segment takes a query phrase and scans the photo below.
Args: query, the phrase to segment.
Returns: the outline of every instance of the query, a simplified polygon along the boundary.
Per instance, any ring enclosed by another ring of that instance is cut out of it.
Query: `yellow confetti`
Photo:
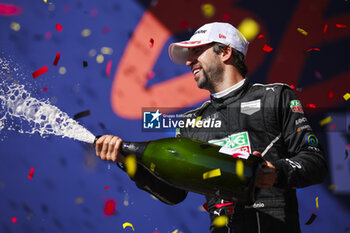
[[[260,30],[260,27],[258,23],[257,22],[250,18],[247,18],[243,20],[238,27],[238,29],[244,36],[248,41],[251,41],[256,37]]]
[[[204,16],[204,17],[208,18],[212,18],[215,14],[215,8],[212,4],[208,3],[207,4],[203,4],[201,7],[202,13]]]
[[[320,125],[323,126],[331,122],[332,120],[331,116],[330,116],[326,118],[324,118],[324,119],[320,121]]]
[[[350,98],[350,93],[346,93],[343,97],[346,101]]]
[[[21,27],[20,24],[17,23],[17,22],[13,22],[10,24],[10,28],[15,31],[19,31]]]
[[[219,176],[221,176],[221,171],[218,167],[218,169],[216,169],[203,173],[203,178],[204,180],[207,179]]]
[[[223,216],[219,216],[215,218],[214,218],[213,222],[214,226],[219,228],[222,227],[226,226],[226,225],[228,221],[228,217],[225,215],[221,215]]]
[[[86,29],[82,30],[81,34],[83,37],[87,37],[91,35],[91,30],[89,29]]]
[[[44,3],[47,3],[47,0],[43,0]]]
[[[96,59],[97,63],[103,63],[104,59],[104,56],[100,54],[98,55],[97,55]]]
[[[308,35],[308,32],[301,28],[297,28],[298,31],[302,34],[306,36]]]
[[[330,184],[328,188],[331,190],[335,190],[339,187],[337,185],[331,184],[331,186]]]
[[[125,162],[126,171],[129,177],[133,178],[137,170],[137,168],[136,155],[132,154],[126,157]]]
[[[150,169],[153,173],[155,170],[156,165],[152,162],[150,165]]]
[[[236,163],[236,174],[241,180],[245,179],[244,174],[244,165],[242,161],[241,160],[237,160]]]
[[[113,49],[109,47],[102,47],[101,49],[101,53],[107,55],[112,55],[113,53]]]
[[[65,67],[64,68],[63,66],[59,68],[59,74],[63,75],[66,74],[67,71]]]
[[[126,223],[123,223],[123,229],[124,229],[129,226],[130,227],[131,227],[133,231],[135,231],[134,228],[132,224],[128,222],[124,222]]]
[[[75,203],[78,204],[82,204],[84,201],[85,200],[81,197],[79,197],[75,199]]]
[[[315,202],[316,200],[316,208],[319,209],[319,205],[318,200],[320,198],[316,197]]]
[[[151,197],[155,200],[160,200],[158,198],[151,194]]]
[[[177,229],[172,232],[173,233],[178,233],[178,229]]]

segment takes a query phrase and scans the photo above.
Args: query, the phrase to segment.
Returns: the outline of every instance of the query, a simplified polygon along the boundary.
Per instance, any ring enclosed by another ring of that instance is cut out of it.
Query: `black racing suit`
[[[226,203],[226,201],[211,197],[207,197],[207,206],[212,222],[215,217],[221,215],[227,215],[229,220],[226,227],[217,228],[211,223],[210,232],[215,233],[227,232],[248,233],[293,233],[300,232],[297,197],[295,189],[320,183],[325,179],[328,169],[322,150],[318,144],[318,139],[313,133],[299,101],[294,93],[287,85],[281,84],[262,85],[258,84],[250,84],[247,79],[243,85],[222,98],[217,99],[213,97],[200,108],[190,111],[190,116],[204,120],[212,119],[221,120],[221,128],[182,128],[178,136],[194,138],[203,141],[251,152],[256,151],[263,152],[268,145],[275,139],[277,140],[264,157],[276,167],[277,177],[273,188],[258,190],[256,202],[249,206],[237,203],[233,205],[229,205],[218,209],[214,206],[219,203]],[[167,204],[175,204],[182,201],[186,196],[188,192],[168,185],[160,181],[145,169],[140,166],[133,179],[138,187],[151,193]]]

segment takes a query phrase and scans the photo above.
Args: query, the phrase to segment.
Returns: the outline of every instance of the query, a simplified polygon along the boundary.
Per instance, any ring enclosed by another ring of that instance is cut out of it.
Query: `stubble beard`
[[[223,81],[223,67],[219,64],[214,64],[216,65],[212,65],[207,68],[204,68],[203,66],[202,70],[203,76],[198,79],[197,84],[198,88],[203,89],[209,90],[211,93],[215,93],[215,89],[217,85]]]

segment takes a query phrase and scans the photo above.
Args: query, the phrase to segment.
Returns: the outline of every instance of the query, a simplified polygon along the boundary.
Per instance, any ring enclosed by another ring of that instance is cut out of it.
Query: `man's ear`
[[[221,56],[222,61],[225,62],[226,62],[231,58],[232,54],[232,48],[230,46],[226,46],[226,48],[222,51]]]

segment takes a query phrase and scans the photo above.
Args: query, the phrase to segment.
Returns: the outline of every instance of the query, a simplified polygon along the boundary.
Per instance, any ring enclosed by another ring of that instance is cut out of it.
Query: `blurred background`
[[[350,113],[349,109],[350,77],[350,0],[286,0],[282,1],[224,0],[219,1],[181,0],[174,1],[156,0],[112,0],[96,1],[88,0],[34,1],[13,0],[0,2],[0,54],[1,80],[23,84],[33,97],[43,100],[48,100],[96,135],[115,134],[129,141],[141,141],[174,136],[175,132],[146,132],[142,130],[142,107],[196,108],[209,97],[207,92],[198,90],[188,68],[173,64],[168,57],[167,49],[170,43],[188,39],[197,28],[206,23],[217,21],[229,22],[242,30],[251,42],[247,55],[248,77],[252,82],[268,83],[281,82],[291,85],[301,100],[320,142],[326,151],[330,169],[328,179],[322,184],[297,190],[302,232],[316,232],[321,233],[350,231],[350,159],[348,155],[350,148]],[[209,216],[202,207],[206,200],[201,195],[190,193],[184,202],[174,206],[167,206],[147,193],[138,189],[128,176],[114,164],[99,160],[90,144],[53,135],[43,138],[36,134],[22,134],[18,132],[26,123],[18,119],[9,119],[15,130],[7,130],[6,124],[0,132],[0,232],[9,233],[65,232],[108,233],[116,232],[185,233],[208,232]],[[32,73],[45,66],[49,70],[34,79]],[[306,224],[313,213],[316,217],[311,224]],[[53,65],[56,57],[57,66]]]

